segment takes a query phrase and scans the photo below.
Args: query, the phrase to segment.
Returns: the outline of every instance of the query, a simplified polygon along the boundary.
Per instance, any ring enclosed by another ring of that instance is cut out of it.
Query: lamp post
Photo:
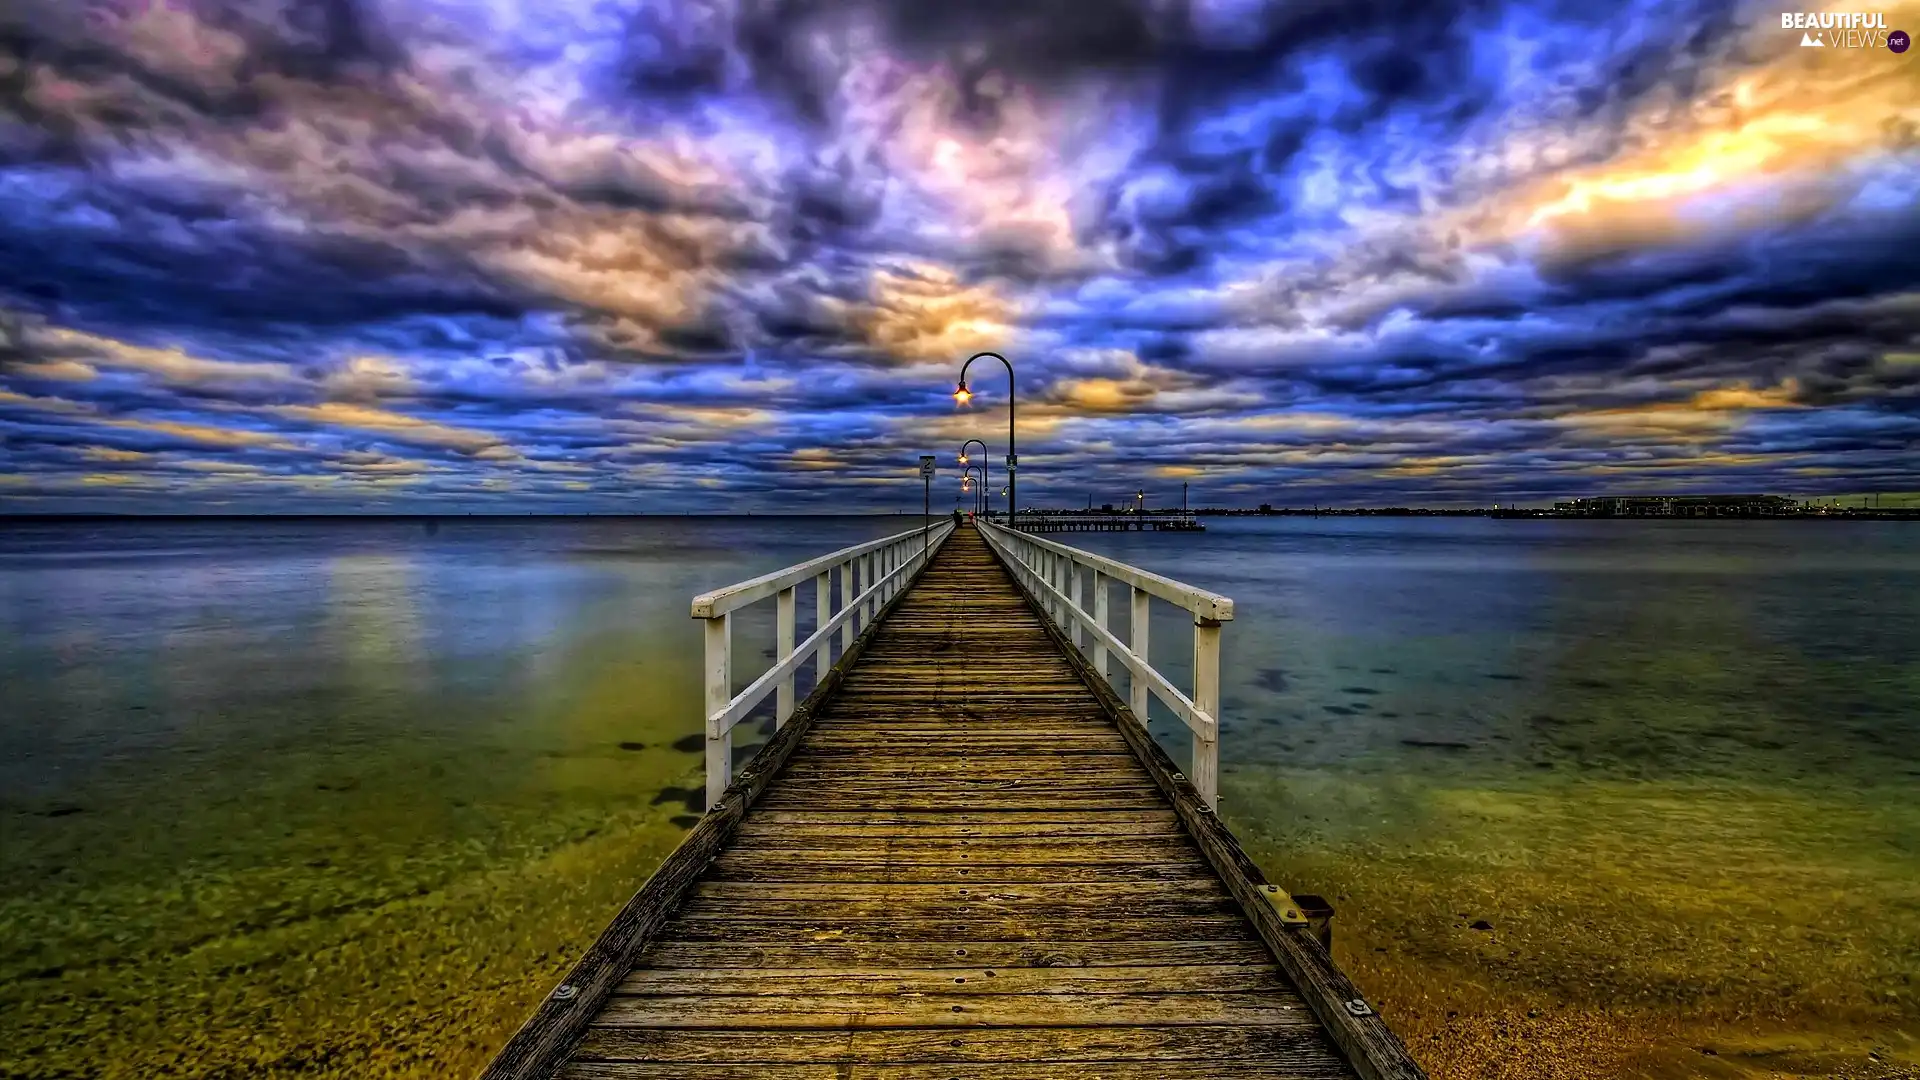
[[[974,495],[974,503],[973,510],[977,516],[979,510],[979,500],[984,491],[984,467],[980,465],[967,465],[963,469],[962,491]],[[979,488],[974,487],[975,482],[973,478],[976,473],[982,476]]]
[[[1006,461],[1008,480],[1008,526],[1017,528],[1017,457],[1015,431],[1015,378],[1013,366],[1004,356],[993,352],[980,352],[969,358],[963,365],[954,395],[955,400],[964,407],[972,397],[966,382],[967,371],[975,360],[990,358],[1000,361],[1007,368],[1009,375],[1009,441]]]
[[[982,460],[979,466],[981,473],[981,496],[984,501],[988,495],[986,463],[988,459],[989,449],[982,439],[968,439],[962,446],[960,451],[959,462],[963,467],[969,465],[969,458],[967,454],[967,447],[977,443],[980,447]],[[990,505],[985,508],[990,510]]]

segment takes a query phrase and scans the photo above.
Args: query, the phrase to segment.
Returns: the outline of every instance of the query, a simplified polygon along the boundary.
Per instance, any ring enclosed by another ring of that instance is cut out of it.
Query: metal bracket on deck
[[[1263,894],[1278,914],[1285,925],[1306,927],[1310,921],[1289,893],[1274,884],[1263,885]]]
[[[1307,927],[1326,949],[1331,949],[1331,920],[1334,914],[1333,906],[1321,896],[1314,894],[1292,895],[1278,886],[1266,885],[1262,887],[1269,900],[1280,914],[1285,925]]]

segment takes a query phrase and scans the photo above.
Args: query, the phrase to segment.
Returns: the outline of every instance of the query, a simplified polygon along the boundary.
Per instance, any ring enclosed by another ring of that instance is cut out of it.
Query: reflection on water
[[[1338,954],[1438,1076],[1920,1076],[1920,799],[1920,532],[1898,524],[1585,522],[1286,518],[1211,520],[1206,535],[1086,534],[1075,542],[1237,598],[1237,618],[1223,635],[1223,811],[1276,879],[1337,897]],[[1156,664],[1184,673],[1187,629],[1158,611],[1152,637]],[[1181,745],[1164,717],[1153,726],[1169,746]]]
[[[907,525],[894,519],[571,521],[446,520],[431,534],[417,521],[4,524],[0,536],[0,960],[0,1076],[445,1076],[472,1072],[680,837],[699,784],[697,633],[686,608],[694,593]]]
[[[478,1066],[680,836],[700,801],[698,648],[685,603],[693,593],[904,526],[893,519],[545,520],[188,523],[0,525],[0,1076],[463,1076]],[[1276,879],[1336,898],[1338,955],[1441,1077],[1913,1076],[1920,970],[1920,533],[1900,524],[1572,522],[1388,519],[1214,519],[1204,536],[1090,534],[1069,539],[1236,597],[1239,617],[1225,633],[1224,811]],[[1189,639],[1179,619],[1154,627],[1155,662],[1179,673]],[[741,620],[736,642],[772,642],[764,613]]]

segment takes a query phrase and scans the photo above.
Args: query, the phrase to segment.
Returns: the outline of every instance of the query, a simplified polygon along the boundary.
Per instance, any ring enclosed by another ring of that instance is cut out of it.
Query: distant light
[[[969,402],[972,396],[965,383],[961,381],[958,385],[953,395],[957,403],[964,406]]]

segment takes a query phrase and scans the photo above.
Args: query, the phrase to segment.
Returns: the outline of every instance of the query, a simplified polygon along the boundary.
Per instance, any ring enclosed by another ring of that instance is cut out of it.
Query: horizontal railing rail
[[[950,520],[856,545],[737,584],[698,595],[692,600],[691,615],[704,623],[706,807],[713,808],[732,780],[732,729],[772,693],[776,693],[775,725],[784,725],[795,709],[795,676],[811,657],[817,664],[816,683],[825,679],[834,662],[833,638],[838,631],[842,657],[883,606],[909,585],[956,527]],[[775,599],[775,663],[737,695],[733,693],[732,617],[737,610],[769,598]],[[796,645],[797,588],[812,580],[816,615],[814,632]],[[832,606],[837,578],[839,608]]]
[[[1112,684],[1108,655],[1114,656],[1129,674],[1129,706],[1139,723],[1146,724],[1150,694],[1159,698],[1192,733],[1192,782],[1209,806],[1217,806],[1221,624],[1233,619],[1234,605],[1232,599],[1099,555],[985,521],[980,532],[1039,604],[1042,612],[1076,648],[1085,648],[1093,668]],[[1193,680],[1191,694],[1182,691],[1150,664],[1150,601],[1154,597],[1187,610],[1193,621]],[[1111,587],[1116,581],[1129,586],[1129,640],[1122,642],[1109,626]],[[1082,605],[1082,585],[1091,574],[1091,612]]]

